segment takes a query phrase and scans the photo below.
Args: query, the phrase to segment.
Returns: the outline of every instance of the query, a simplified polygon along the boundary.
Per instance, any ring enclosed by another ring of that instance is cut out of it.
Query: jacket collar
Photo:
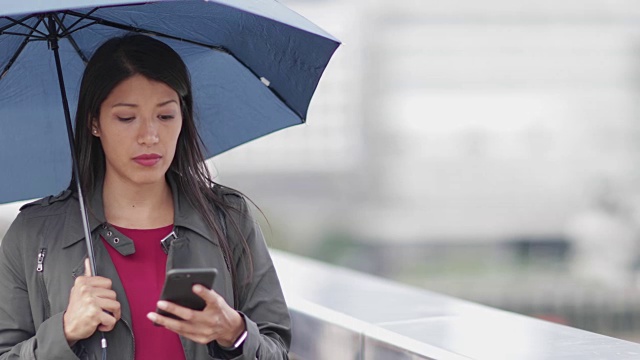
[[[172,191],[174,207],[174,227],[184,227],[189,229],[198,233],[203,237],[215,243],[214,237],[205,220],[189,200],[185,194],[181,192],[178,186],[176,177],[181,175],[169,173],[167,179]]]
[[[68,235],[64,241],[63,247],[68,247],[85,238],[84,229],[80,207],[80,202],[77,191],[74,191],[72,195],[73,200],[67,205],[71,207],[64,218],[66,231]],[[89,230],[91,234],[101,225],[105,223],[104,211],[102,201],[102,189],[103,185],[102,180],[97,182],[95,190],[90,194],[84,194],[85,200],[85,204],[87,204],[87,214],[89,222]]]
[[[190,201],[185,194],[180,191],[177,182],[176,175],[169,173],[166,177],[172,192],[174,207],[174,227],[182,227],[187,228],[198,233],[203,237],[217,244],[206,222]],[[88,205],[87,210],[89,221],[89,229],[92,234],[100,225],[107,225],[104,213],[103,198],[103,178],[96,182],[95,190],[89,195],[85,194],[86,202]],[[63,246],[67,247],[85,238],[84,233],[77,192],[73,192],[73,197],[75,201],[72,202],[70,211],[66,215],[65,221],[68,237],[66,238]]]

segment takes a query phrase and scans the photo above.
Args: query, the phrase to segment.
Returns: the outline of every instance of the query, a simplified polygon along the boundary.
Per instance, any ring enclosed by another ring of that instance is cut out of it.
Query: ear
[[[92,135],[96,137],[100,137],[100,133],[99,124],[97,119],[93,119],[91,122],[91,131]]]

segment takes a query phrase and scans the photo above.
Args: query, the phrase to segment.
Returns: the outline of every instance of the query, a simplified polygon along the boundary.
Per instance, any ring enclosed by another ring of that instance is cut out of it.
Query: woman
[[[290,338],[290,319],[277,277],[261,233],[251,217],[244,199],[236,192],[213,183],[205,166],[200,140],[194,124],[191,87],[187,69],[177,53],[164,43],[144,35],[129,35],[109,40],[99,47],[87,65],[81,85],[75,124],[75,141],[82,185],[87,198],[98,276],[89,277],[78,202],[73,185],[57,196],[51,196],[24,206],[4,238],[0,254],[0,359],[95,359],[105,355],[100,345],[104,336],[108,345],[106,353],[109,359],[286,359]],[[166,270],[176,268],[198,268],[215,267],[219,271],[212,291],[196,285],[192,290],[207,303],[201,312],[158,300]],[[156,307],[182,318],[178,320],[156,314]]]

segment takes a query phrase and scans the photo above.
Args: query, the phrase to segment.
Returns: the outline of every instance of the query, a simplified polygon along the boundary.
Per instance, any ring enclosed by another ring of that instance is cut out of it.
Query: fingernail
[[[149,320],[150,318],[150,320],[155,322],[157,319],[157,315],[154,313],[148,313],[147,316]]]
[[[168,303],[165,301],[158,301],[157,306],[158,308],[165,309],[168,307]]]
[[[194,291],[199,293],[203,291],[203,287],[200,285],[194,285],[193,288]]]

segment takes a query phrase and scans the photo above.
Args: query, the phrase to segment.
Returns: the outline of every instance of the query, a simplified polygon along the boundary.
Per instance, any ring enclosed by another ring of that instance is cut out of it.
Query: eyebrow
[[[112,108],[119,107],[119,106],[126,107],[138,107],[138,105],[137,104],[123,103],[117,103],[112,106]],[[173,100],[170,100],[157,104],[156,107],[161,107],[173,102],[177,104],[177,101],[172,99]]]

